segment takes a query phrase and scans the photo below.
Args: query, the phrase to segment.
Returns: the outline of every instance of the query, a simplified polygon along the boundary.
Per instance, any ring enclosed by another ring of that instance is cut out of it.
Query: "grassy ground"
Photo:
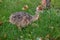
[[[58,38],[56,37],[60,36],[60,11],[53,8],[52,8],[48,10],[44,10],[43,13],[40,13],[40,17],[39,20],[38,20],[27,26],[27,28],[25,28],[21,31],[18,30],[16,26],[8,22],[10,14],[14,12],[22,11],[22,7],[25,5],[28,5],[29,7],[29,9],[24,11],[27,12],[31,14],[32,15],[36,14],[35,13],[35,9],[40,2],[40,0],[34,1],[36,0],[4,0],[0,2],[0,20],[4,21],[3,22],[2,26],[1,24],[0,27],[0,40],[37,40],[37,38],[43,37],[44,38],[48,35],[50,35],[52,39],[53,38]]]
[[[53,8],[59,8],[60,10],[60,0],[51,0],[51,4],[55,7]]]

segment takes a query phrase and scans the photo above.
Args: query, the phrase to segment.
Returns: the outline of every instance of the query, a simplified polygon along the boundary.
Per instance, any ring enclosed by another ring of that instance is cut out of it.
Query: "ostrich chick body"
[[[38,7],[36,9],[36,14],[34,16],[27,14],[29,13],[23,12],[18,12],[11,14],[11,16],[9,18],[9,22],[13,24],[17,25],[17,27],[24,27],[33,21],[34,21],[38,20],[39,16],[39,11],[40,13],[41,9],[42,8]]]
[[[25,27],[24,26],[29,24],[31,22],[32,16],[25,12],[17,12],[13,14],[11,14],[9,22],[11,22],[11,23],[21,27]]]

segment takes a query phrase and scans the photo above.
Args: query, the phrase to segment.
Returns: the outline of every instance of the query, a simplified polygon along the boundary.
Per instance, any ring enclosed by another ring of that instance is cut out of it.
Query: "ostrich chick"
[[[24,27],[34,21],[38,20],[39,16],[40,11],[41,13],[42,7],[40,6],[39,5],[36,9],[35,15],[34,16],[27,14],[29,13],[23,12],[24,11],[14,13],[10,15],[9,20],[10,23],[14,24],[19,28],[20,27]]]

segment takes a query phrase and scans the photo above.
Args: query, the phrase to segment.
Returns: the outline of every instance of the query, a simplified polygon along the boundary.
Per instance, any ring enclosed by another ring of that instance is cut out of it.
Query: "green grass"
[[[29,7],[29,9],[24,11],[27,12],[31,14],[32,15],[36,14],[35,13],[35,9],[37,6],[38,5],[39,5],[41,1],[40,0],[34,1],[36,0],[3,0],[0,4],[0,20],[4,21],[3,22],[2,26],[1,24],[0,27],[0,40],[36,40],[37,37],[41,37],[45,38],[47,34],[51,34],[49,35],[53,38],[58,38],[56,37],[60,36],[60,10],[58,13],[56,9],[52,8],[48,10],[44,10],[43,13],[40,13],[40,16],[38,20],[27,26],[27,28],[22,29],[24,30],[19,31],[17,27],[14,25],[8,22],[10,14],[14,12],[22,11],[22,7],[25,5],[28,5]],[[52,28],[53,26],[53,30]]]
[[[60,0],[51,0],[51,4],[54,5],[54,8],[60,8]]]

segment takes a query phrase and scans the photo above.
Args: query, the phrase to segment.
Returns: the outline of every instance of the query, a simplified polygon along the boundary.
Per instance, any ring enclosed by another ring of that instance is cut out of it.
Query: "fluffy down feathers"
[[[24,27],[24,26],[29,24],[31,22],[32,16],[25,12],[17,12],[12,14],[11,15],[9,21],[10,22],[13,24],[18,25],[16,26]]]

